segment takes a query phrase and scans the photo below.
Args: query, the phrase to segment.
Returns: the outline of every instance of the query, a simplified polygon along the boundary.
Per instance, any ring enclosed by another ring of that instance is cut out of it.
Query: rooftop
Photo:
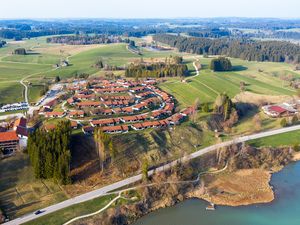
[[[17,135],[16,131],[10,131],[6,132],[0,132],[0,142],[16,141],[20,140],[19,139]]]

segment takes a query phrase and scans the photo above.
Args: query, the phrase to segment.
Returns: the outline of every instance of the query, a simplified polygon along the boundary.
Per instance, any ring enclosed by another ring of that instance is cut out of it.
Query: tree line
[[[151,64],[143,63],[137,64],[132,64],[127,67],[125,71],[125,76],[128,77],[157,77],[155,78],[164,77],[169,77],[186,76],[190,73],[189,72],[187,65],[180,63],[173,63],[160,62],[156,63],[149,63]]]
[[[222,37],[227,36],[227,37],[231,35],[231,33],[230,31],[226,29],[213,28],[211,29],[204,29],[197,31],[192,31],[188,32],[188,35],[195,37],[210,38],[218,38]]]
[[[71,130],[70,121],[62,121],[54,130],[47,132],[42,129],[38,129],[33,133],[29,135],[27,149],[30,159],[32,165],[34,170],[35,177],[38,179],[48,179],[52,178],[58,182],[62,184],[66,184],[70,183],[70,176],[69,178],[71,154],[69,147],[70,142]]]
[[[100,44],[104,44],[117,43],[124,42],[128,43],[129,41],[128,39],[124,39],[124,41],[121,37],[117,36],[99,35],[72,35],[68,36],[60,36],[50,37],[46,39],[47,43],[57,43],[73,45],[83,45]]]
[[[242,39],[218,38],[220,39],[201,38],[191,37],[187,37],[165,34],[154,35],[154,40],[160,42],[170,45],[172,47],[178,48],[180,52],[186,52],[198,54],[221,55],[252,61],[260,61],[283,62],[287,62],[300,63],[300,46],[292,43],[281,41],[258,41]]]

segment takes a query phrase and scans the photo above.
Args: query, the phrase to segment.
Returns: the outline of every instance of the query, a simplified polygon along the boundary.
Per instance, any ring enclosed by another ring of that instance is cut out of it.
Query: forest
[[[246,38],[254,37],[259,38],[278,38],[299,39],[299,32],[294,32],[290,29],[300,28],[300,19],[294,19],[250,18],[217,18],[204,19],[197,18],[182,19],[128,19],[124,20],[116,19],[90,19],[74,20],[70,19],[66,20],[3,20],[0,21],[0,37],[7,39],[13,39],[17,40],[34,38],[41,36],[77,34],[83,35],[88,34],[119,35],[131,37],[140,37],[152,34],[172,33],[176,34],[181,33],[185,33],[191,36],[217,38],[221,37]],[[249,33],[241,32],[245,29],[251,29],[263,31]]]
[[[240,39],[219,38],[219,39],[204,38],[188,37],[179,36],[167,34],[160,34],[154,36],[154,40],[160,42],[170,45],[172,47],[176,47],[181,52],[186,52],[198,54],[218,55],[222,55],[235,58],[240,58],[244,60],[255,61],[285,62],[296,63],[300,63],[300,46],[298,45],[283,41],[259,41]]]
[[[127,67],[125,72],[125,76],[128,77],[133,77],[137,78],[142,77],[157,77],[155,78],[164,77],[176,77],[187,76],[189,73],[188,66],[182,63],[183,61],[182,57],[173,56],[175,57],[170,57],[165,59],[165,62],[152,63],[148,63],[132,64]]]
[[[73,45],[83,45],[100,44],[119,43],[124,42],[128,43],[130,41],[127,39],[122,39],[122,38],[118,36],[98,35],[72,35],[68,36],[58,36],[50,37],[46,39],[47,43],[57,43]]]
[[[229,30],[225,29],[214,28],[212,29],[199,29],[199,31],[194,31],[188,32],[188,35],[191,36],[195,37],[212,38],[218,38],[226,36],[228,37],[232,34],[231,33]]]
[[[50,179],[52,178],[56,181],[62,184],[66,184],[70,183],[70,176],[69,178],[71,156],[69,147],[70,141],[71,130],[70,121],[64,121],[57,125],[57,126],[54,130],[47,132],[41,128],[37,130],[29,136],[27,148],[31,163],[33,167],[35,176],[38,179]]]

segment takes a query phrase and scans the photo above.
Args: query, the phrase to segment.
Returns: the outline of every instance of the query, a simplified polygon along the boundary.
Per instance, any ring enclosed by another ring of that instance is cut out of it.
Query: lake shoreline
[[[236,207],[257,204],[270,203],[275,199],[273,190],[271,186],[271,178],[273,173],[277,173],[289,163],[299,158],[299,155],[295,156],[297,154],[291,152],[289,148],[275,149],[267,148],[263,150],[259,149],[254,150],[251,148],[248,153],[254,155],[247,157],[252,159],[253,163],[258,163],[254,160],[257,154],[261,154],[262,161],[260,164],[264,162],[264,154],[268,156],[273,155],[269,161],[270,168],[262,169],[258,167],[237,169],[235,167],[239,164],[240,160],[232,164],[228,170],[218,174],[205,174],[198,183],[182,184],[167,184],[142,188],[139,192],[142,197],[140,202],[108,209],[105,213],[86,220],[87,224],[95,222],[102,224],[117,224],[112,221],[122,221],[122,224],[134,224],[139,219],[152,212],[175,205],[186,200],[195,198],[209,202],[215,203],[217,205],[232,206]],[[163,175],[157,175],[151,178],[152,182],[159,183],[165,179],[180,179],[176,176],[174,171]],[[205,160],[213,158],[208,156]],[[229,159],[224,156],[224,159]],[[183,180],[181,176],[180,180]]]

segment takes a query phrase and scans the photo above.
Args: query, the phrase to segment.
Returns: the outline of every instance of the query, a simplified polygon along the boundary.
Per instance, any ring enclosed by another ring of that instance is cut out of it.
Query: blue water
[[[289,165],[279,172],[280,173],[273,174],[271,183],[274,187],[275,195],[275,199],[272,203],[238,207],[218,206],[216,211],[209,211],[205,210],[207,203],[201,200],[194,199],[185,201],[173,207],[162,209],[152,213],[138,220],[134,225],[300,225],[300,161]]]

